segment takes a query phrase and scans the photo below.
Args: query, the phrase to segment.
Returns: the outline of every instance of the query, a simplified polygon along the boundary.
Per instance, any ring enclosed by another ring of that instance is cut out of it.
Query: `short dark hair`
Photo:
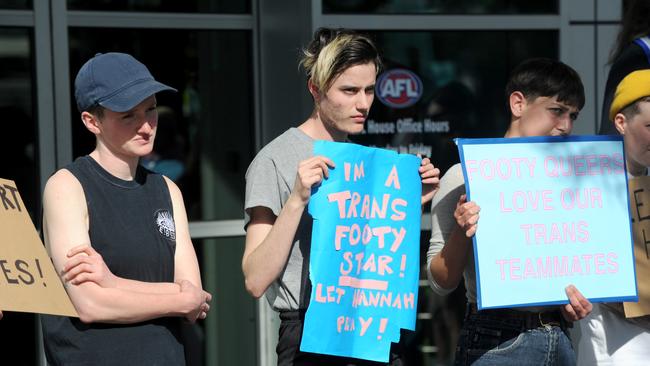
[[[99,119],[103,118],[105,108],[102,106],[98,104],[96,104],[92,106],[88,108],[87,108],[86,112],[87,112],[93,115]]]
[[[622,113],[626,118],[626,119],[630,119],[640,113],[640,109],[639,107],[640,103],[645,102],[650,102],[650,96],[646,96],[639,99],[628,105],[619,111],[618,113]]]
[[[512,72],[506,87],[506,100],[509,100],[510,95],[515,91],[519,91],[525,96],[526,100],[533,100],[538,97],[550,97],[557,96],[557,100],[568,105],[576,107],[580,110],[584,107],[585,99],[584,88],[580,77],[576,71],[567,65],[559,61],[546,58],[535,58],[526,60],[517,66]]]

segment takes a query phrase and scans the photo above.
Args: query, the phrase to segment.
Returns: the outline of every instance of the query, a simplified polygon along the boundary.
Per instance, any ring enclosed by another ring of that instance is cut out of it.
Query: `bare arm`
[[[174,281],[178,283],[183,280],[187,280],[200,289],[202,286],[198,261],[196,255],[189,231],[189,227],[185,208],[182,195],[178,187],[172,181],[165,177],[171,196],[173,206],[176,231],[175,273],[174,276]]]
[[[180,283],[156,282],[146,282],[133,280],[119,277],[114,275],[106,265],[101,255],[91,246],[87,244],[82,244],[70,249],[66,255],[68,259],[65,263],[63,268],[62,275],[63,280],[73,285],[78,285],[85,282],[93,282],[104,288],[117,288],[139,292],[166,294],[180,293]]]
[[[475,233],[479,215],[480,208],[473,202],[466,202],[466,196],[462,195],[457,204],[454,216],[456,223],[442,250],[431,259],[430,266],[431,273],[437,284],[446,289],[453,289],[457,287],[462,277],[469,255],[471,248],[471,242],[470,238]]]
[[[427,274],[432,290],[441,295],[446,295],[456,288],[462,277],[471,252],[471,242],[467,236],[467,230],[463,231],[460,227],[456,217],[459,206],[467,204],[463,201],[459,202],[460,198],[465,192],[464,181],[460,164],[451,167],[440,180],[439,189],[432,201],[432,230],[429,249],[427,253]]]
[[[93,282],[84,282],[77,285],[65,282],[66,289],[82,321],[93,322],[133,323],[164,316],[184,316],[190,321],[196,320],[203,311],[206,298],[201,289],[189,282],[185,281],[176,286],[179,292],[163,293],[117,288],[104,288]],[[88,214],[83,189],[74,176],[66,170],[61,170],[49,179],[44,192],[44,215],[43,226],[46,246],[57,271],[62,275],[69,250],[79,243],[89,243],[88,230]]]
[[[277,218],[269,208],[263,207],[253,207],[249,212],[251,219],[247,228],[246,245],[242,261],[242,266],[247,290],[255,297],[260,298],[269,286],[279,277],[286,264],[301,217],[310,198],[312,186],[320,183],[324,177],[328,177],[328,167],[335,166],[331,160],[321,156],[317,156],[300,162],[292,193],[285,203]]]

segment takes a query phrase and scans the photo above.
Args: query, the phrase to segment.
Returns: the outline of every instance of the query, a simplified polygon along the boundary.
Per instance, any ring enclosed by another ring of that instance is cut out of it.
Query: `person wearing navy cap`
[[[139,165],[139,159],[152,151],[157,126],[156,93],[176,90],[156,81],[145,66],[127,53],[96,54],[81,67],[75,81],[75,98],[83,124],[96,138],[96,149],[52,175],[46,185],[43,197],[43,231],[46,247],[80,318],[43,315],[42,320],[46,358],[50,365],[185,365],[184,348],[180,336],[181,319],[191,322],[207,317],[211,295],[202,289],[198,263],[190,237],[181,191],[169,178],[148,171]]]

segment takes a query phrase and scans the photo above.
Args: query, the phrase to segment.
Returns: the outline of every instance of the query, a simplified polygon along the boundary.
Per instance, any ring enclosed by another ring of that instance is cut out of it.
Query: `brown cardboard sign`
[[[5,310],[60,315],[78,317],[74,307],[65,290],[27,212],[14,182],[0,178],[0,309]]]
[[[631,212],[634,243],[634,251],[639,302],[636,303],[632,302],[624,302],[625,317],[632,318],[650,314],[650,177],[645,176],[629,180],[630,208]]]

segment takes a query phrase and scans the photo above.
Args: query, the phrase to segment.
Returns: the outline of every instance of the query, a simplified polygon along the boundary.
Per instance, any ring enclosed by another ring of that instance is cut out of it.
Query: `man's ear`
[[[616,129],[621,135],[625,135],[625,133],[627,125],[627,120],[626,116],[622,113],[617,113],[614,118],[613,122]]]
[[[308,82],[308,87],[309,91],[312,96],[315,103],[318,103],[320,100],[320,92],[318,87],[313,83],[311,79],[309,79]]]
[[[100,122],[98,118],[92,114],[86,111],[85,111],[81,113],[81,119],[86,128],[92,133],[96,135],[100,134],[99,124]]]
[[[523,113],[527,105],[527,100],[523,93],[519,91],[515,91],[509,95],[509,104],[511,113],[514,117],[519,118]]]

